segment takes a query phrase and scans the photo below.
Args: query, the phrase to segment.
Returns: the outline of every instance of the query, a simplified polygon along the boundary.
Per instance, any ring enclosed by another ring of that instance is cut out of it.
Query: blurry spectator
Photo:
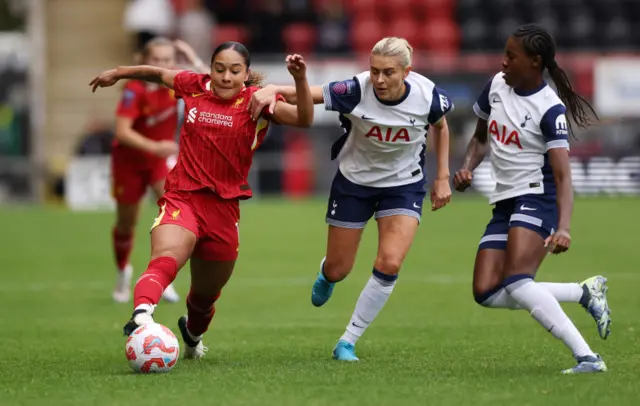
[[[130,0],[125,10],[124,23],[124,27],[129,31],[134,33],[136,37],[136,50],[142,49],[148,40],[156,36],[170,36],[173,30],[174,13],[170,0]]]
[[[317,48],[318,52],[327,53],[345,53],[350,51],[349,40],[349,21],[344,11],[341,0],[324,0],[320,9],[320,22],[318,28],[319,35]]]
[[[178,38],[186,42],[195,50],[197,55],[205,61],[209,61],[212,50],[212,40],[215,44],[215,34],[212,38],[211,34],[215,26],[215,19],[212,13],[204,7],[203,0],[183,0],[184,6],[184,12],[178,16],[176,24],[176,33]]]
[[[115,134],[112,127],[109,122],[103,119],[96,118],[91,120],[88,124],[82,135],[76,148],[76,155],[80,156],[91,155],[109,155],[111,152],[112,144]]]
[[[282,37],[283,27],[285,24],[285,18],[283,14],[283,4],[282,0],[263,0],[253,14],[251,26],[251,33],[252,37],[251,46],[251,51],[265,53],[280,53],[284,52],[284,42]]]

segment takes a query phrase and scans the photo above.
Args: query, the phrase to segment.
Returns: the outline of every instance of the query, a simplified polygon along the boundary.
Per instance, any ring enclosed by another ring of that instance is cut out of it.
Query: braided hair
[[[560,98],[568,108],[574,121],[579,127],[584,128],[590,125],[590,119],[587,108],[598,121],[598,117],[591,105],[581,96],[575,91],[565,71],[559,67],[555,59],[556,49],[555,43],[552,37],[545,29],[538,25],[534,24],[527,24],[519,28],[514,32],[513,37],[520,39],[524,50],[529,56],[540,56],[542,63],[542,69],[547,69],[556,86],[558,94]],[[573,134],[570,121],[568,121],[569,130]]]

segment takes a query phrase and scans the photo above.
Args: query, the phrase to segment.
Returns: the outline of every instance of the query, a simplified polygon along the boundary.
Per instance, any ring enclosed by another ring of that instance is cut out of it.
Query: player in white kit
[[[589,118],[583,104],[593,111],[588,103],[574,92],[568,78],[555,60],[555,45],[550,35],[538,25],[524,25],[507,40],[502,72],[491,79],[474,105],[474,110],[479,117],[474,135],[468,147],[463,168],[454,175],[454,187],[462,192],[472,183],[472,172],[483,159],[489,146],[491,153],[492,175],[497,184],[489,202],[494,205],[493,215],[480,242],[474,268],[473,290],[476,301],[481,305],[492,308],[527,309],[535,320],[572,350],[578,364],[563,373],[605,372],[607,368],[600,356],[594,353],[562,309],[558,302],[579,302],[595,319],[600,336],[605,340],[610,332],[610,312],[606,296],[606,279],[601,276],[592,277],[581,283],[534,283],[535,274],[548,252],[559,254],[570,247],[570,223],[573,206],[573,194],[568,150],[571,125],[565,114],[567,105],[574,121],[581,127],[589,125]],[[558,95],[542,78],[546,68],[558,89]]]
[[[334,359],[356,362],[355,343],[373,321],[388,299],[394,287],[402,264],[410,248],[421,217],[427,179],[424,170],[427,131],[432,128],[437,162],[437,172],[433,179],[431,193],[432,210],[436,210],[448,204],[451,195],[448,158],[449,150],[449,133],[445,115],[454,107],[445,92],[424,76],[411,71],[412,49],[405,39],[392,37],[383,39],[374,46],[370,56],[370,70],[349,79],[311,88],[314,103],[324,103],[326,110],[338,112],[345,133],[332,146],[332,159],[339,159],[339,169],[332,184],[326,217],[329,226],[326,256],[321,263],[317,279],[313,286],[311,299],[314,306],[322,306],[331,297],[335,284],[348,276],[352,269],[364,227],[372,216],[377,220],[379,236],[378,251],[371,276],[359,298],[352,316],[333,352]],[[254,114],[273,101],[274,93],[281,93],[289,102],[294,96],[293,87],[273,87],[264,89],[254,94],[251,107]]]

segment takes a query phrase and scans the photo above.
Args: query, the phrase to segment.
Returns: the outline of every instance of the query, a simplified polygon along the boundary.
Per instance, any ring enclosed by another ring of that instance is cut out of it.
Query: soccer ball
[[[172,331],[165,326],[157,323],[151,323],[139,327],[130,334],[125,345],[125,354],[130,365],[134,372],[142,373],[163,372],[168,372],[176,365],[179,355],[179,344],[178,340]]]

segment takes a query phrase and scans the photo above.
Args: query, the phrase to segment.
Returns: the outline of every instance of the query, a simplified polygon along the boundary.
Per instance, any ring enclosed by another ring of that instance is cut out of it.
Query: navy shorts
[[[534,194],[528,194],[497,202],[493,210],[493,216],[486,228],[485,232],[479,244],[479,250],[486,249],[506,249],[508,232],[511,227],[522,227],[527,228],[536,232],[544,239],[551,235],[557,227],[558,215],[556,200],[556,195]]]
[[[369,219],[375,215],[375,219],[397,215],[404,215],[416,218],[420,221],[422,210],[423,201],[426,195],[424,180],[410,184],[394,187],[380,188],[358,185],[346,179],[338,169],[332,184],[326,217],[327,224],[343,228],[359,229],[364,228]]]

